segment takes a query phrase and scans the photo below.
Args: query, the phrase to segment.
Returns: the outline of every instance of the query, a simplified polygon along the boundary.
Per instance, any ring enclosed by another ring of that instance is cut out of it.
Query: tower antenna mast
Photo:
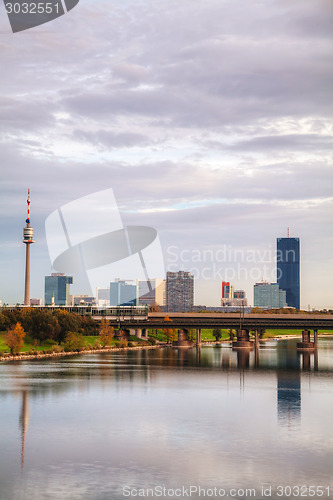
[[[23,229],[23,242],[26,246],[26,255],[25,278],[25,284],[24,305],[26,306],[30,306],[30,245],[35,242],[33,239],[33,229],[30,224],[30,189],[28,189],[27,208],[27,214],[26,225]]]

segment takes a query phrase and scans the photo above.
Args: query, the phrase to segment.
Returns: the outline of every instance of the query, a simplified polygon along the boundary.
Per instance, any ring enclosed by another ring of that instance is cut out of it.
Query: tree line
[[[24,344],[24,339],[27,334],[34,341],[35,346],[40,345],[47,340],[52,340],[59,345],[63,345],[66,349],[78,350],[82,348],[84,343],[83,335],[99,336],[98,341],[102,348],[111,344],[114,333],[113,329],[105,319],[99,324],[90,317],[82,317],[75,313],[69,312],[61,309],[53,311],[43,310],[31,308],[26,308],[19,310],[11,311],[4,309],[0,314],[0,331],[5,331],[5,341],[12,354],[19,352],[22,348]]]

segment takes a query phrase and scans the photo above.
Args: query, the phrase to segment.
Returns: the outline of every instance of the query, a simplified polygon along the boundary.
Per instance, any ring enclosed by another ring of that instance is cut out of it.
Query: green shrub
[[[79,352],[83,349],[84,345],[84,340],[82,335],[76,332],[70,332],[66,335],[64,344],[63,345],[65,352],[71,352],[69,351]]]

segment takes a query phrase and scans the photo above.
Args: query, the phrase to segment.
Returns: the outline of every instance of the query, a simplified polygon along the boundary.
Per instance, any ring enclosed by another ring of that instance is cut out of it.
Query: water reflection
[[[278,349],[278,363],[279,369],[277,372],[277,394],[278,412],[279,422],[295,422],[300,418],[301,412],[301,391],[300,352],[296,350],[294,345],[289,343],[286,341],[282,341],[281,344],[282,349]]]
[[[21,470],[23,471],[24,466],[25,448],[26,435],[29,422],[29,418],[28,397],[28,392],[23,390],[22,394],[22,398],[21,409],[20,413],[19,422],[21,430]]]
[[[328,396],[332,388],[333,362],[333,343],[324,342],[317,354],[297,352],[294,341],[268,341],[252,351],[234,350],[227,344],[209,347],[179,348],[101,353],[50,360],[33,360],[0,364],[0,426],[4,434],[0,456],[0,498],[72,499],[122,499],[121,486],[127,484],[149,486],[156,483],[174,486],[182,483],[203,481],[208,486],[223,481],[233,486],[249,487],[286,477],[296,484],[315,472],[317,481],[325,479],[333,456],[326,437],[331,425],[328,417],[332,412],[332,402]],[[52,485],[53,493],[40,493]],[[313,456],[313,463],[308,464],[308,456]],[[22,474],[16,477],[21,467]]]

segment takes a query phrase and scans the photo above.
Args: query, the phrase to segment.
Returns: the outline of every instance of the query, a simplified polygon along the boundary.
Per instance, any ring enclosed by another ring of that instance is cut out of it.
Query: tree
[[[176,334],[176,330],[171,328],[165,328],[167,329],[163,329],[163,334],[166,336],[168,344],[169,343],[171,343],[176,340],[177,336]]]
[[[215,337],[217,343],[222,337],[222,330],[219,328],[214,328],[212,333],[213,333],[214,338]]]
[[[86,316],[84,317],[79,317],[80,324],[80,328],[84,331],[84,335],[96,336],[98,335],[97,322],[90,316]]]
[[[57,319],[52,313],[51,311],[30,308],[26,309],[22,315],[22,322],[23,326],[27,332],[32,338],[37,340],[41,346],[42,341],[49,339],[53,339],[57,333],[59,327]]]
[[[168,343],[172,343],[175,339],[176,341],[176,333],[175,329],[171,328],[164,328],[163,330],[163,334],[166,336],[167,340]],[[168,315],[164,318],[165,323],[166,322],[170,322],[172,321]]]
[[[77,332],[68,332],[65,338],[64,346],[64,350],[68,352],[69,351],[79,351],[83,349],[84,345],[84,343],[83,336]]]
[[[114,328],[110,326],[108,321],[106,319],[102,319],[99,332],[100,342],[103,348],[106,346],[110,346],[112,342],[112,340],[114,336]]]
[[[5,339],[6,344],[10,349],[10,353],[13,354],[19,353],[24,344],[24,338],[26,334],[22,326],[18,321],[15,326],[7,330],[7,332],[5,335]]]
[[[0,313],[0,331],[3,331],[7,329],[10,325],[8,318],[5,314]]]
[[[54,338],[60,345],[64,340],[67,334],[72,331],[77,331],[80,323],[80,319],[78,315],[74,313],[69,313],[68,311],[59,309],[59,310],[54,311],[54,316],[57,320],[57,324],[54,331]]]
[[[234,340],[235,336],[233,329],[229,329],[229,340],[232,340],[230,341]]]
[[[188,332],[188,339],[193,342],[196,340],[196,330],[194,329],[189,329]]]

